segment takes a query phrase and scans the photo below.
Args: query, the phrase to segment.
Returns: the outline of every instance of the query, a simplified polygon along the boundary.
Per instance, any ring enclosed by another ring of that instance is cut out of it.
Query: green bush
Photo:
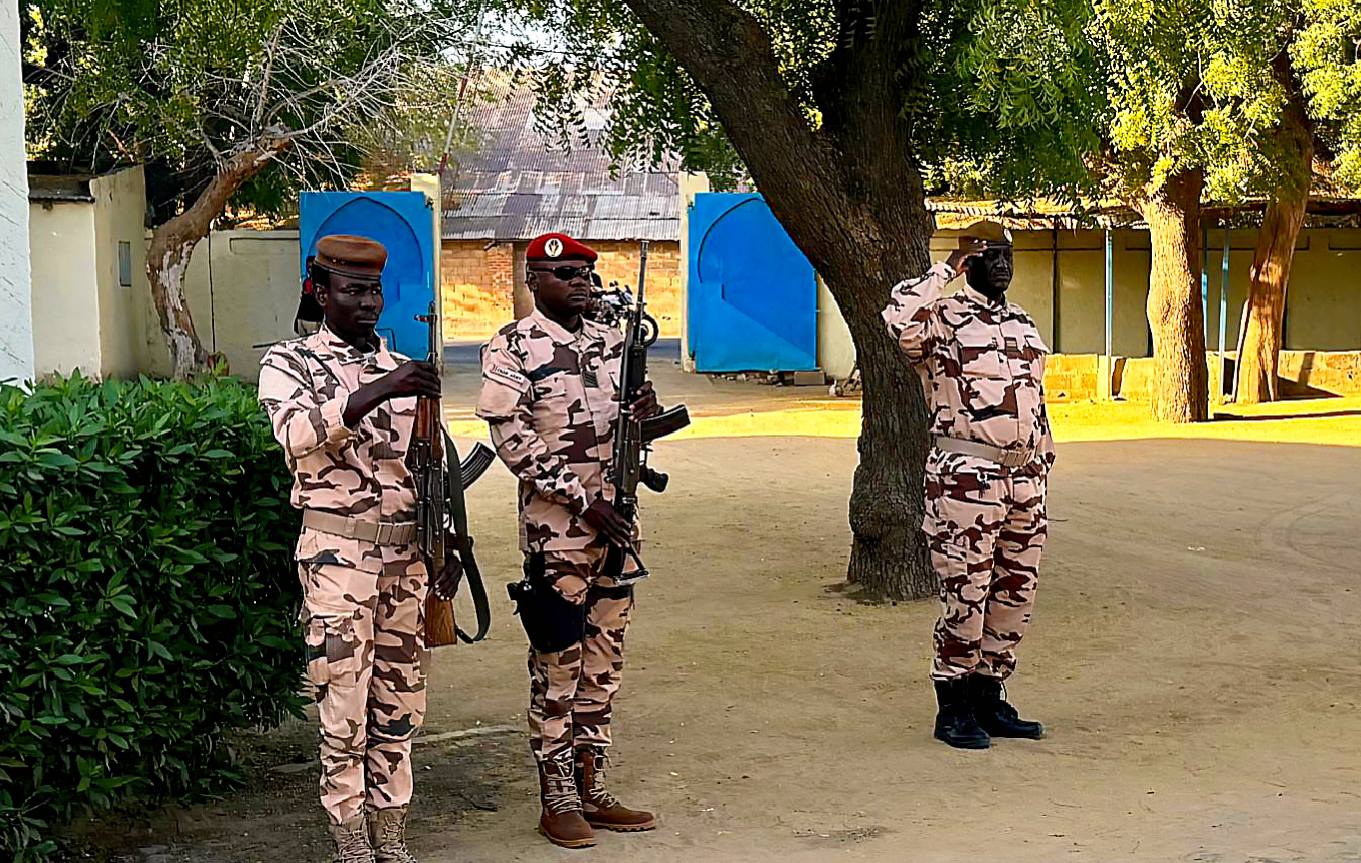
[[[136,796],[179,795],[201,791],[237,779],[222,741],[230,729],[272,726],[303,708],[299,694],[302,657],[296,622],[300,596],[291,553],[300,519],[286,501],[290,479],[253,389],[227,377],[189,384],[151,381],[96,383],[77,376],[25,390],[0,385],[0,859],[40,861],[54,851],[53,832],[80,810],[97,810]]]

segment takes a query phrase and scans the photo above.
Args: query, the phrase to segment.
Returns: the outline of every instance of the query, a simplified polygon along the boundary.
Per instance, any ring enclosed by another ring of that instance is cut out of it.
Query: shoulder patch
[[[487,370],[487,376],[494,378],[499,378],[502,382],[507,383],[518,388],[523,388],[529,386],[530,381],[526,376],[512,369],[504,367],[494,367]]]

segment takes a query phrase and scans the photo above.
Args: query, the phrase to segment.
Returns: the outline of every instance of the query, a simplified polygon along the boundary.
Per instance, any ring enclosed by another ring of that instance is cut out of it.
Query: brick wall
[[[525,243],[493,243],[489,241],[457,241],[445,240],[442,247],[443,311],[446,341],[483,341],[515,316],[517,291],[522,313],[527,304],[523,283]],[[674,338],[680,335],[680,274],[679,243],[662,241],[650,244],[647,283],[648,310],[660,322],[663,338]],[[597,269],[605,283],[616,280],[634,286],[638,272],[638,244],[634,242],[585,240],[600,253]]]

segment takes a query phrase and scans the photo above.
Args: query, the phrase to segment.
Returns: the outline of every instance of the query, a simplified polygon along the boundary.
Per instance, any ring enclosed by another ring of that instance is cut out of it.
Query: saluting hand
[[[987,241],[971,237],[964,237],[960,239],[959,247],[951,252],[946,262],[956,273],[961,272],[969,259],[981,255],[987,248]]]

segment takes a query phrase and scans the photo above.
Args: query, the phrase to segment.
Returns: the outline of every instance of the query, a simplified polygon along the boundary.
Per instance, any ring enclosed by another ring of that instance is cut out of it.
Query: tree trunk
[[[154,229],[148,252],[147,271],[151,292],[170,353],[173,378],[182,380],[206,369],[209,358],[197,334],[185,297],[183,279],[195,247],[209,232],[212,222],[223,210],[235,192],[287,146],[287,141],[274,139],[263,143],[257,148],[235,154],[219,166],[219,170],[189,208]]]
[[[870,599],[907,599],[934,595],[936,580],[926,561],[921,528],[924,461],[927,443],[927,416],[919,379],[890,338],[880,317],[892,283],[924,273],[930,264],[928,244],[934,228],[908,132],[901,117],[901,71],[910,61],[893,53],[910,40],[897,37],[915,27],[916,3],[839,7],[840,38],[815,84],[822,113],[820,129],[814,130],[801,103],[788,91],[767,35],[754,17],[728,0],[624,0],[677,59],[708,97],[726,132],[776,217],[826,282],[849,326],[864,384],[862,430],[849,514],[853,540],[847,576]]]
[[[1310,187],[1314,147],[1301,97],[1297,95],[1286,107],[1277,137],[1285,149],[1297,155],[1296,163],[1268,204],[1256,241],[1246,313],[1246,327],[1238,353],[1235,399],[1238,403],[1249,404],[1279,399],[1279,355],[1283,345],[1283,331],[1286,296],[1296,242],[1304,220]]]
[[[1205,349],[1204,316],[1201,293],[1200,197],[1204,180],[1199,170],[1173,174],[1162,186],[1138,203],[1149,229],[1152,254],[1147,313],[1154,341],[1154,378],[1152,386],[1152,414],[1155,419],[1179,423],[1205,421],[1208,417],[1208,370]]]
[[[856,469],[850,503],[850,520],[853,540],[847,578],[870,595],[888,598],[918,598],[935,595],[938,582],[926,559],[921,530],[923,514],[923,471],[927,448],[927,416],[920,380],[915,373],[906,370],[895,343],[883,336],[883,324],[876,313],[872,318],[852,313],[848,319],[862,377],[862,429],[858,444],[859,463]]]

